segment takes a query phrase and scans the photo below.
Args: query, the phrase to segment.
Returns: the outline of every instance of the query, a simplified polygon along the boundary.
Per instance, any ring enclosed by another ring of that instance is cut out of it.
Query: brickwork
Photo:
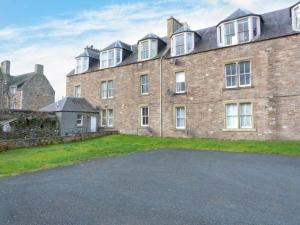
[[[300,139],[300,59],[300,34],[285,37],[235,46],[177,57],[177,64],[171,63],[170,59],[162,59],[162,98],[163,136],[175,136],[229,139]],[[100,70],[93,72],[67,76],[67,96],[74,96],[74,85],[81,85],[81,93],[88,101],[102,109],[109,108],[114,109],[114,128],[123,133],[143,135],[159,135],[160,131],[160,60],[156,59],[123,66]],[[251,102],[253,106],[253,129],[230,131],[226,130],[224,125],[225,115],[225,103],[230,101],[241,102]],[[230,62],[236,62],[248,59],[251,63],[251,87],[239,88],[229,90],[224,87],[224,65]],[[101,100],[100,95],[100,83],[105,80],[114,80],[114,98],[107,100]],[[186,106],[186,130],[175,129],[175,106]],[[187,92],[183,94],[175,94],[175,75],[176,71],[185,71]],[[140,127],[140,109],[141,105],[148,105],[150,113],[149,122],[150,126],[146,128]],[[149,74],[149,95],[141,96],[140,91],[140,76],[144,74]]]

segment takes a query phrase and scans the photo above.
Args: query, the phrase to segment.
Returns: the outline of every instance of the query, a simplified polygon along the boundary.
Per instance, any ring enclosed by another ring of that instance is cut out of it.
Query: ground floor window
[[[141,126],[149,126],[149,110],[148,106],[145,106],[141,107]]]
[[[253,127],[252,104],[250,103],[228,103],[230,104],[226,104],[226,110],[225,108],[226,114],[226,128],[229,129],[244,129],[251,128]]]
[[[101,127],[113,127],[113,109],[103,109],[105,110],[101,110]]]
[[[186,116],[186,112],[185,107],[177,107],[175,108],[176,124],[176,129],[185,129],[186,125],[185,126]]]
[[[83,126],[83,115],[78,114],[77,116],[76,125],[79,126]]]

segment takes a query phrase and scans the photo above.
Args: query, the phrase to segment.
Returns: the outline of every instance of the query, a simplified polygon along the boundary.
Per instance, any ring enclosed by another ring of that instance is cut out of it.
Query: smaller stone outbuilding
[[[65,136],[73,134],[82,133],[97,132],[98,128],[99,118],[99,111],[93,106],[84,98],[70,97],[66,97],[39,110],[41,111],[50,112],[55,112],[58,118],[60,127],[60,135]]]

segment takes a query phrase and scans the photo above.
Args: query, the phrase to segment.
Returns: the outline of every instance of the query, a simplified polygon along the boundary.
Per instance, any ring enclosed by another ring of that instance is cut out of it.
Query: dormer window
[[[235,20],[227,21],[224,22],[218,25],[217,29],[218,35],[218,43],[219,47],[229,46],[237,44],[246,43],[251,41],[260,36],[260,17],[258,16],[249,16],[247,17],[239,18]]]
[[[146,60],[151,59],[157,56],[158,54],[158,39],[144,39],[140,41],[139,40],[138,47],[138,54],[139,60]]]
[[[171,55],[173,56],[177,56],[187,54],[194,50],[194,45],[195,41],[194,36],[194,32],[181,32],[183,33],[176,34],[172,36],[171,41]]]
[[[293,9],[292,7],[292,15],[293,25],[293,29],[296,31],[300,31],[300,4],[296,5]]]
[[[152,33],[150,33],[148,34],[138,41],[137,45],[138,47],[138,60],[140,61],[152,59],[156,57],[157,57],[158,53],[163,49],[166,44],[160,37]]]
[[[76,64],[75,73],[82,73],[88,70],[89,61],[89,57],[80,57],[76,59]]]
[[[106,50],[101,52],[100,55],[100,69],[102,69],[116,66],[121,63],[122,55],[122,49],[120,48],[114,48],[112,49]]]

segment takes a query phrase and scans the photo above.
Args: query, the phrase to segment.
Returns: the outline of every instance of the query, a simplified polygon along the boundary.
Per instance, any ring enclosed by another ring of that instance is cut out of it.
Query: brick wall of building
[[[170,59],[164,59],[162,64],[163,80],[162,98],[163,102],[162,112],[163,118],[163,136],[180,136],[229,139],[300,139],[300,60],[300,50],[299,45],[300,35],[294,35],[265,41],[251,43],[178,57],[176,64],[171,63]],[[100,108],[112,108],[114,112],[114,128],[122,133],[148,135],[160,135],[160,87],[159,82],[160,60],[156,59],[124,66],[100,70],[93,72],[67,76],[67,96],[74,96],[74,86],[81,85],[81,96]],[[225,104],[230,101],[237,102],[253,102],[253,112],[254,128],[246,131],[228,131],[224,129],[225,111]],[[226,63],[249,60],[251,64],[252,87],[229,90],[225,89],[224,80],[224,67]],[[175,130],[175,106],[186,106],[186,130]],[[186,76],[187,94],[172,94],[175,90],[175,75],[176,71],[184,71]],[[114,80],[114,98],[107,100],[102,100],[100,96],[100,83],[106,80]],[[141,128],[140,123],[140,109],[141,105],[148,105],[150,111],[149,128]],[[140,91],[140,76],[144,74],[149,74],[149,95],[141,96]]]

